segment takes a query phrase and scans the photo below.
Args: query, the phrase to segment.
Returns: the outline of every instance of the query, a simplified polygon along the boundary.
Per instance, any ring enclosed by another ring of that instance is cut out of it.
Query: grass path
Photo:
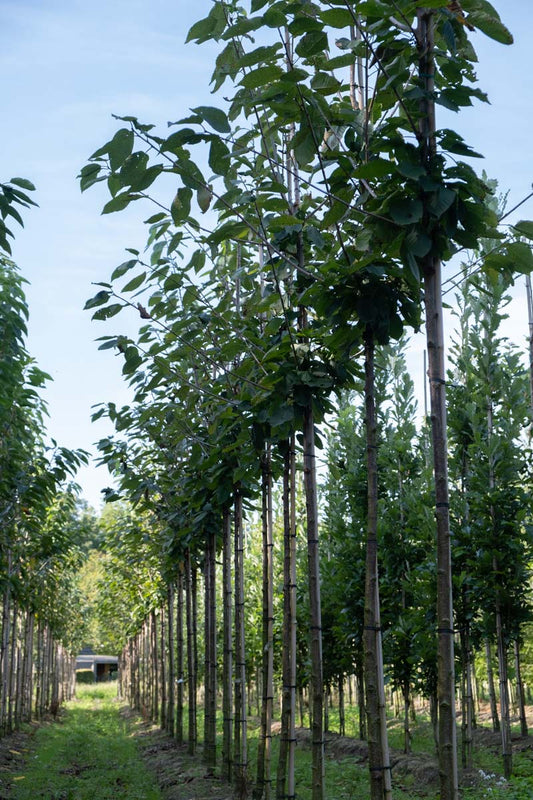
[[[121,717],[118,703],[114,699],[116,688],[112,685],[78,687],[78,699],[69,703],[57,723],[44,726],[36,731],[34,745],[23,768],[13,776],[10,800],[35,800],[42,797],[49,800],[158,800],[162,797],[153,777],[147,770],[140,757],[137,744],[127,721]]]

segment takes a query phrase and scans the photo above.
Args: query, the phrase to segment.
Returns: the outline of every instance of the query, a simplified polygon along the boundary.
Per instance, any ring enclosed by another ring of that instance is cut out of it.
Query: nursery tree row
[[[10,257],[11,221],[22,222],[19,210],[35,204],[29,194],[35,188],[27,179],[14,178],[0,187],[0,407],[0,581],[1,603],[0,674],[0,735],[11,732],[23,722],[48,712],[57,713],[59,703],[73,692],[74,663],[72,653],[78,642],[80,622],[75,610],[79,605],[73,580],[81,558],[74,545],[73,529],[76,517],[76,494],[67,483],[85,457],[83,451],[72,451],[45,440],[46,405],[40,393],[49,378],[34,362],[25,346],[28,310],[24,293],[24,280]]]
[[[245,7],[229,0],[214,0],[207,18],[193,25],[188,40],[219,45],[211,84],[222,95],[219,106],[198,106],[163,135],[134,117],[124,117],[114,137],[95,152],[80,174],[82,190],[105,180],[111,196],[102,213],[118,212],[137,200],[153,205],[146,251],[134,249],[87,305],[101,321],[132,310],[143,320],[138,336],[103,336],[101,347],[123,356],[123,373],[132,388],[132,403],[120,409],[110,403],[95,413],[112,419],[119,435],[101,442],[102,458],[117,477],[121,493],[158,519],[158,568],[165,586],[174,586],[181,574],[191,612],[190,675],[198,676],[194,644],[194,573],[202,569],[204,594],[204,746],[207,762],[214,767],[217,686],[216,561],[222,558],[224,769],[241,792],[249,779],[247,745],[244,520],[256,497],[261,503],[262,577],[262,678],[261,740],[256,769],[256,796],[272,791],[269,761],[273,707],[273,483],[280,482],[283,508],[282,734],[289,770],[280,776],[277,792],[295,797],[293,770],[297,639],[296,475],[302,476],[305,499],[306,589],[313,800],[324,797],[324,655],[323,596],[328,582],[321,581],[317,465],[322,429],[350,388],[364,397],[364,459],[358,497],[342,501],[364,505],[364,515],[347,526],[363,557],[359,577],[366,588],[358,606],[363,627],[349,620],[364,649],[363,677],[372,799],[390,798],[392,791],[387,737],[382,628],[377,544],[386,536],[380,501],[390,483],[397,479],[404,524],[413,483],[380,455],[382,410],[375,350],[425,322],[428,356],[430,441],[425,446],[425,469],[434,473],[423,494],[432,498],[413,545],[426,560],[421,572],[430,598],[427,670],[435,711],[442,798],[456,800],[458,779],[455,719],[455,620],[453,606],[441,266],[471,250],[478,274],[492,286],[532,269],[531,223],[523,221],[504,234],[489,182],[477,175],[467,160],[478,156],[454,129],[437,127],[437,107],[455,111],[487,96],[475,86],[473,30],[509,45],[513,38],[487,0],[468,0],[463,7],[436,0],[421,7],[408,0],[362,3],[255,0]],[[499,475],[496,383],[478,390],[492,409],[474,417],[480,446],[487,445],[489,515],[475,521],[485,532],[485,563],[490,558],[498,651],[503,654],[506,594],[498,578],[506,568],[493,549],[501,530],[496,496]],[[138,706],[149,698],[159,666],[152,647],[165,651],[151,614],[128,653],[129,693]],[[417,604],[407,562],[390,570],[401,590],[406,627]],[[465,548],[465,578],[459,590],[479,597],[469,571],[477,557]],[[457,524],[474,529],[473,514],[487,505],[466,500]],[[409,705],[410,686],[420,671],[415,658],[411,672],[394,677]],[[466,633],[464,667],[468,684],[470,646],[477,629]],[[469,465],[462,490],[465,498],[474,484],[474,467]],[[478,468],[485,460],[474,449],[464,457]],[[511,525],[522,542],[523,526],[518,512]],[[408,645],[409,634],[397,631],[399,647]],[[380,547],[386,568],[390,547]],[[430,542],[434,572],[427,565]],[[136,663],[144,663],[142,684]]]

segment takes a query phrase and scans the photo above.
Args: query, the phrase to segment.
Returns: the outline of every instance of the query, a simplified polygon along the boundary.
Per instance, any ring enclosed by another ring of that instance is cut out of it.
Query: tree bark
[[[262,601],[263,605],[262,626],[262,695],[260,737],[258,743],[256,784],[253,794],[254,800],[260,800],[264,796],[265,800],[271,800],[271,756],[273,693],[273,537],[272,482],[270,458],[270,449],[268,445],[262,456],[262,524],[263,552]]]
[[[493,732],[500,732],[500,723],[497,705],[492,658],[492,650],[488,636],[485,640],[485,651],[488,685]]]
[[[314,421],[311,403],[304,408],[303,433],[303,441],[304,481],[306,504],[308,571],[310,614],[310,657],[311,663],[310,688],[312,700],[310,705],[311,717],[312,775],[312,800],[324,800],[324,748],[323,725],[323,686],[322,641],[319,552],[315,441],[314,440]]]
[[[191,756],[195,754],[197,739],[196,694],[196,683],[197,679],[196,662],[196,647],[195,642],[196,630],[194,618],[195,610],[193,578],[190,550],[187,549],[185,559],[186,589],[186,613],[187,635],[187,661],[188,683],[188,751]]]
[[[505,642],[499,598],[497,598],[495,614],[496,622],[496,635],[500,696],[500,711],[502,746],[502,753],[504,772],[504,778],[509,779],[512,774],[512,751],[510,717],[508,685],[507,648]],[[495,574],[497,571],[497,564],[495,560],[493,567]]]
[[[178,575],[176,588],[177,592],[176,615],[175,629],[176,647],[176,653],[175,676],[177,678],[175,694],[176,713],[175,732],[176,741],[181,745],[184,740],[184,584],[185,580],[184,573],[184,568],[181,564]]]
[[[381,634],[378,568],[378,553],[377,530],[378,508],[377,444],[375,398],[374,353],[374,339],[371,331],[367,330],[364,337],[365,351],[365,409],[367,464],[367,535],[365,581],[364,636],[364,655],[367,723],[368,735],[370,783],[370,800],[388,800],[392,797],[391,777],[386,720],[386,713]]]
[[[248,767],[247,725],[246,683],[244,608],[244,579],[243,572],[244,550],[243,519],[242,498],[238,489],[235,493],[234,526],[234,540],[235,552],[234,557],[235,591],[235,680],[234,692],[235,712],[234,741],[234,781],[236,798],[244,797],[247,791]]]
[[[439,764],[441,800],[458,800],[458,779],[455,704],[454,645],[451,546],[447,457],[446,402],[441,274],[441,261],[430,252],[423,260],[424,295],[426,315],[426,327],[435,489],[435,507],[437,526],[437,601]],[[436,152],[434,30],[434,14],[429,8],[417,8],[417,44],[419,52],[419,78],[425,95],[421,101],[420,142],[421,161],[430,174]]]
[[[514,649],[514,658],[516,678],[517,696],[520,722],[521,736],[526,737],[528,736],[528,729],[525,706],[526,705],[524,688],[521,671],[520,647],[518,639],[516,638],[513,645]]]
[[[233,753],[232,749],[233,739],[233,633],[232,617],[233,603],[231,552],[231,516],[229,506],[223,509],[223,649],[223,674],[222,678],[223,700],[223,731],[222,754],[222,773],[227,781],[231,782],[233,775]]]

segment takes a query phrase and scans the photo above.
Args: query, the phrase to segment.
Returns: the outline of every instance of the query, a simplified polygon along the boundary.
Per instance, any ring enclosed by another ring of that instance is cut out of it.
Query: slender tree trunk
[[[170,654],[167,650],[166,633],[165,609],[162,606],[160,616],[160,668],[159,672],[160,678],[160,726],[163,731],[168,729],[167,703],[168,701],[167,686],[168,677],[167,660],[167,652],[170,659]],[[174,720],[172,719],[172,727]]]
[[[12,733],[14,729],[14,709],[16,681],[17,659],[18,616],[18,603],[14,600],[12,612],[11,637],[10,656],[9,660],[8,695],[7,732]]]
[[[259,800],[264,796],[265,800],[271,800],[271,755],[273,696],[274,691],[273,682],[273,530],[272,485],[270,448],[268,445],[262,457],[262,515],[263,561],[262,599],[263,605],[262,634],[262,690],[261,727],[257,758],[257,779],[253,795],[255,800]]]
[[[454,644],[451,547],[447,461],[446,403],[441,275],[441,261],[430,252],[424,259],[423,268],[431,418],[435,488],[435,504],[437,527],[437,595],[439,762],[441,800],[458,800],[458,780],[455,703]],[[434,29],[434,12],[426,8],[418,8],[417,13],[417,44],[419,52],[419,76],[424,95],[421,101],[420,146],[422,164],[431,173],[436,151]],[[425,207],[428,203],[423,196]]]
[[[363,658],[358,658],[355,666],[356,670],[356,688],[359,722],[359,738],[363,741],[367,741],[367,727],[366,723],[367,719],[365,700],[364,673],[364,667]]]
[[[338,677],[339,708],[339,736],[345,736],[346,733],[345,728],[345,702],[344,679],[344,675],[340,674]]]
[[[386,720],[386,714],[381,635],[378,569],[377,516],[378,508],[377,451],[374,362],[374,341],[372,332],[368,330],[365,333],[365,386],[368,500],[367,523],[367,538],[365,584],[364,637],[366,705],[368,734],[370,782],[370,800],[388,800],[392,795],[390,766]]]
[[[520,721],[521,736],[526,737],[528,736],[528,729],[525,706],[525,694],[521,671],[520,648],[518,638],[516,638],[513,643],[514,651],[514,658],[516,678],[517,695]]]
[[[312,765],[312,800],[324,800],[324,748],[323,725],[323,680],[321,612],[319,554],[315,441],[314,436],[314,422],[311,404],[304,408],[303,435],[304,482],[306,503],[308,570],[310,613],[310,656],[311,664],[310,687],[312,701],[310,705],[311,721]]]
[[[152,673],[151,677],[152,687],[152,707],[151,716],[154,721],[158,721],[161,724],[159,711],[160,707],[159,703],[160,683],[159,676],[160,672],[159,668],[164,660],[164,652],[159,653],[159,649],[157,625],[157,616],[154,609],[151,613],[151,657]]]
[[[499,598],[497,598],[495,615],[496,621],[496,636],[498,660],[499,683],[500,693],[500,710],[502,745],[502,754],[505,778],[508,779],[512,776],[512,751],[510,717],[508,682],[507,651],[504,636]],[[497,573],[497,564],[495,563],[493,567],[495,573]]]
[[[469,630],[467,628],[461,632],[462,676],[461,684],[462,688],[462,701],[461,705],[462,709],[462,722],[461,726],[462,738],[462,765],[463,769],[469,769],[472,767],[473,747],[473,711],[472,678],[471,650]]]
[[[485,651],[488,685],[493,732],[500,732],[500,723],[497,705],[492,658],[492,650],[488,636],[485,640]]]
[[[222,754],[222,773],[227,781],[231,782],[233,775],[233,753],[232,749],[233,739],[233,633],[232,619],[233,601],[231,555],[231,516],[229,507],[225,507],[223,511],[223,645],[223,674],[222,678],[223,688],[223,731]]]
[[[194,616],[195,610],[193,580],[193,572],[190,551],[187,549],[185,560],[186,582],[186,611],[187,633],[187,660],[188,682],[188,750],[189,754],[194,755],[196,748],[197,739],[196,714],[196,660],[195,627]]]
[[[166,720],[166,728],[167,732],[170,736],[174,736],[177,732],[175,722],[175,697],[176,675],[176,668],[175,659],[176,647],[174,625],[174,604],[175,588],[173,583],[169,582],[167,590],[167,625],[168,633],[167,637],[168,647],[168,686],[167,697]]]
[[[238,489],[235,493],[234,533],[235,548],[234,561],[235,585],[235,684],[234,691],[235,713],[234,740],[234,775],[235,793],[237,798],[245,797],[247,792],[248,768],[247,724],[246,683],[244,608],[244,577],[243,573],[244,551],[243,517],[242,498]]]
[[[282,684],[281,717],[281,724],[276,787],[276,800],[284,800],[287,780],[287,766],[289,746],[292,691],[290,676],[291,652],[290,610],[291,594],[291,563],[290,540],[291,536],[290,513],[290,446],[287,441],[286,451],[284,456],[283,489],[282,499],[283,509],[284,544],[283,579],[283,609]]]
[[[216,576],[215,572],[216,558],[216,537],[214,533],[209,535],[205,553],[205,609],[206,613],[205,620],[205,650],[206,654],[205,665],[205,716],[204,739],[204,757],[209,771],[213,771],[216,766],[216,680],[217,666],[216,643]]]
[[[181,565],[178,573],[177,586],[176,621],[175,625],[176,629],[176,665],[175,672],[177,679],[177,689],[175,693],[176,713],[175,738],[178,743],[182,744],[184,740],[184,584],[185,580],[183,567]]]
[[[294,800],[296,793],[295,787],[296,707],[297,688],[296,683],[297,656],[296,579],[296,485],[295,438],[294,433],[288,442],[284,460],[283,489],[284,559],[284,597],[282,670],[283,674],[282,715],[276,791],[277,800]]]
[[[411,702],[409,681],[405,681],[402,687],[403,705],[404,733],[404,753],[408,755],[411,751],[410,714]]]

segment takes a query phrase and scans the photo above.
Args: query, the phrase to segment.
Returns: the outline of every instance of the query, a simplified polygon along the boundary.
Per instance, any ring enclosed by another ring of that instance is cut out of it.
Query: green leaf
[[[26,190],[31,191],[35,191],[35,186],[32,182],[27,179],[23,178],[16,177],[10,179],[9,183],[10,183]]]
[[[263,62],[263,63],[277,57],[278,52],[282,46],[282,42],[279,42],[269,46],[261,46],[241,56],[238,61],[239,68],[254,66],[258,63]],[[234,43],[230,44],[234,49]]]
[[[201,106],[190,110],[197,114],[215,130],[221,133],[229,133],[231,130],[227,116],[224,111],[214,107],[206,106]]]
[[[525,237],[529,239],[533,239],[533,221],[527,220],[521,220],[513,226],[515,231],[520,235]]]
[[[103,304],[107,302],[112,294],[108,291],[102,291],[104,290],[98,292],[95,296],[87,301],[83,309],[86,310],[103,305]]]
[[[82,192],[98,181],[104,180],[104,176],[98,177],[101,170],[101,165],[97,164],[88,164],[81,169],[79,177],[80,181],[80,189]]]
[[[428,206],[431,214],[437,218],[440,218],[450,207],[454,202],[456,198],[456,192],[446,187],[442,187],[431,196]]]
[[[199,188],[197,192],[197,201],[200,208],[203,213],[207,212],[210,206],[213,197],[211,185],[206,185]]]
[[[177,192],[170,209],[172,218],[175,225],[178,225],[186,219],[190,213],[191,202],[193,191],[187,187],[181,187]]]
[[[177,273],[175,274],[171,274],[166,280],[164,284],[164,291],[167,292],[175,291],[177,289],[181,288],[183,284],[183,278],[181,274]]]
[[[209,165],[214,174],[224,175],[228,171],[230,151],[225,142],[218,138],[213,138],[211,142],[209,156]]]
[[[311,80],[311,85],[313,89],[323,95],[331,94],[338,91],[341,86],[341,82],[331,75],[324,72],[317,72]]]
[[[524,242],[512,242],[506,247],[511,261],[510,267],[515,271],[526,274],[530,274],[533,270],[533,253],[530,245]]]
[[[378,157],[358,166],[353,173],[355,177],[369,179],[382,177],[389,174],[394,171],[394,163]]]
[[[250,89],[255,89],[269,84],[281,77],[285,72],[277,65],[270,65],[259,67],[246,74],[241,80],[240,83],[243,87]]]
[[[195,41],[199,44],[210,39],[218,39],[224,31],[226,26],[226,21],[225,8],[222,3],[215,2],[207,17],[195,23],[190,29],[185,42]]]
[[[511,45],[514,41],[513,36],[509,30],[500,20],[494,17],[485,12],[472,10],[468,16],[468,22],[474,26],[490,38],[500,43],[507,45]]]
[[[423,203],[419,200],[398,197],[392,200],[389,206],[389,213],[394,222],[400,225],[410,225],[419,221],[423,215]]]
[[[120,171],[119,176],[123,186],[130,186],[135,192],[137,183],[138,185],[146,174],[148,161],[148,154],[138,151],[128,156],[124,161]]]
[[[286,17],[279,8],[271,7],[265,12],[263,16],[263,20],[264,24],[268,27],[275,28],[281,28],[285,26],[287,22],[287,18]]]
[[[118,195],[108,202],[104,207],[101,213],[106,214],[116,212],[122,210],[127,207],[132,200],[137,199],[138,196],[127,192],[122,194]]]
[[[328,38],[326,33],[322,31],[313,31],[304,35],[295,48],[297,54],[303,58],[309,58],[325,51],[328,49]]]
[[[415,180],[421,177],[426,174],[425,168],[418,164],[407,161],[402,161],[398,163],[396,170],[405,177],[410,178]]]
[[[437,133],[440,134],[440,144],[443,149],[449,152],[465,156],[479,158],[483,158],[483,156],[470,148],[459,134],[449,129],[443,129]]]
[[[107,146],[107,150],[109,157],[111,169],[114,171],[118,170],[125,160],[132,152],[134,141],[134,132],[130,129],[119,129]]]
[[[269,421],[272,427],[277,427],[294,420],[294,407],[287,403],[283,403],[276,408],[269,416]]]
[[[122,292],[128,292],[133,291],[141,286],[145,280],[146,276],[146,271],[136,276],[123,287]]]
[[[325,10],[320,12],[320,17],[326,25],[336,28],[342,28],[349,27],[354,24],[354,16],[348,8],[336,8]]]
[[[121,277],[128,271],[137,265],[138,261],[137,259],[133,259],[122,263],[116,267],[111,276],[111,281],[117,280]]]
[[[95,320],[106,320],[118,314],[123,308],[122,304],[112,304],[99,309],[93,314],[92,319]]]

